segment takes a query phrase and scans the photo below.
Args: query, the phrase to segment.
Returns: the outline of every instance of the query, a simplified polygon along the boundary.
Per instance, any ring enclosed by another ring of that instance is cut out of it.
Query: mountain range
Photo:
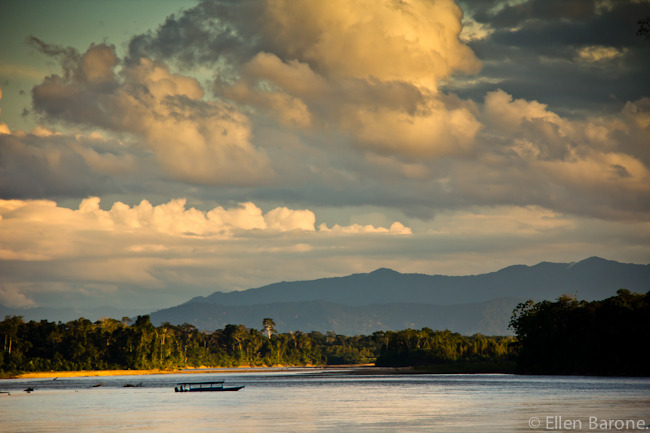
[[[345,335],[368,334],[374,331],[429,327],[433,329],[447,329],[465,334],[481,333],[491,335],[509,335],[508,324],[513,310],[519,302],[527,300],[553,300],[564,294],[587,300],[603,299],[612,296],[621,288],[644,293],[650,289],[650,265],[629,264],[594,257],[574,263],[555,263],[543,262],[533,266],[518,265],[481,275],[457,276],[406,274],[383,268],[367,273],[305,281],[282,282],[248,290],[229,292],[217,292],[205,297],[198,297],[178,306],[154,312],[151,316],[153,323],[190,323],[201,329],[212,330],[233,323],[259,328],[264,317],[273,317],[278,331],[331,331]]]
[[[152,323],[192,324],[202,330],[220,329],[229,324],[242,324],[250,328],[261,328],[262,318],[272,317],[279,332],[300,331],[334,332],[346,335],[369,334],[376,331],[428,327],[434,329],[447,329],[464,334],[506,335],[512,333],[507,327],[513,310],[519,302],[527,300],[553,300],[564,294],[587,300],[603,299],[614,295],[618,289],[624,288],[634,292],[646,293],[650,288],[650,265],[629,264],[594,257],[571,263],[555,263],[543,262],[533,266],[517,265],[486,274],[461,276],[406,274],[383,268],[370,272],[340,277],[277,283],[241,291],[216,292],[204,297],[196,297],[180,305],[150,313]],[[42,307],[24,310],[15,310],[0,305],[0,314],[19,314],[27,319],[70,320],[82,316],[95,320],[101,310],[84,311],[69,309],[50,309]],[[119,318],[134,315],[133,311],[111,311],[108,316]]]

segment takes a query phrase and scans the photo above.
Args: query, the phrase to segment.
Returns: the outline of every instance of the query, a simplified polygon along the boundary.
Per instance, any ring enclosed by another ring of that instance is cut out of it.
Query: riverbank
[[[38,372],[33,372],[13,374],[5,378],[18,379],[51,378],[58,377],[62,378],[77,377],[111,376],[136,375],[164,374],[175,373],[180,373],[180,370],[159,370],[96,370],[88,371],[84,370],[80,371],[60,371]]]
[[[366,364],[363,365],[333,366],[302,366],[296,367],[290,366],[256,367],[250,366],[228,367],[205,367],[173,369],[161,370],[162,369],[140,370],[90,370],[68,371],[43,371],[23,373],[8,374],[5,376],[0,376],[0,379],[41,379],[59,377],[88,377],[111,376],[131,376],[161,374],[208,374],[213,373],[217,374],[238,373],[252,373],[293,370],[314,370],[328,368],[345,368],[370,367]]]
[[[52,378],[119,376],[172,374],[209,374],[248,373],[294,371],[306,371],[327,370],[333,374],[360,375],[422,374],[465,374],[498,373],[511,374],[515,372],[515,364],[469,363],[460,363],[456,364],[445,364],[434,366],[406,367],[381,367],[370,364],[329,365],[319,366],[310,365],[306,366],[287,366],[283,365],[258,367],[257,366],[219,367],[191,367],[179,369],[120,370],[98,370],[64,371],[32,372],[10,374],[0,377],[0,379],[29,379]]]

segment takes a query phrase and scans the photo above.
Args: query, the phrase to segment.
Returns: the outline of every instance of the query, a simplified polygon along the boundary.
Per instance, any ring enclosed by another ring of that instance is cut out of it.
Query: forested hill
[[[347,335],[368,334],[378,330],[390,330],[427,327],[434,329],[447,329],[465,334],[505,335],[511,333],[507,328],[511,314],[517,303],[527,300],[553,300],[566,293],[586,300],[603,299],[614,295],[621,288],[643,293],[650,289],[650,265],[625,264],[593,257],[576,263],[542,263],[532,266],[517,265],[508,267],[496,272],[470,276],[452,276],[413,274],[404,274],[388,269],[379,269],[373,272],[343,277],[291,282],[281,282],[258,288],[235,292],[216,292],[206,297],[197,297],[184,304],[152,313],[151,320],[157,324],[168,322],[175,324],[190,323],[204,330],[218,329],[229,323],[239,323],[253,327],[263,317],[273,317],[281,333],[296,330],[325,332],[332,331]]]
[[[500,298],[535,299],[554,299],[564,294],[577,295],[580,299],[593,300],[613,296],[621,288],[643,293],[650,289],[650,265],[627,264],[593,257],[576,263],[555,263],[543,262],[533,266],[517,265],[508,267],[496,272],[467,276],[453,276],[414,274],[405,274],[383,268],[373,272],[342,277],[290,282],[281,282],[249,290],[230,292],[216,292],[206,297],[193,298],[190,302],[203,302],[222,305],[250,305],[280,302],[324,301],[350,305],[362,305],[392,303],[426,303],[440,305],[448,305],[484,302]]]

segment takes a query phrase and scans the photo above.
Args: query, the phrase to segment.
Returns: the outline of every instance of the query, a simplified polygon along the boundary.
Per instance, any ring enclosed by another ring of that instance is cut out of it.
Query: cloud
[[[538,102],[516,99],[501,90],[486,94],[482,117],[488,127],[485,138],[493,146],[500,146],[500,152],[492,154],[491,163],[500,165],[504,171],[503,182],[509,177],[515,183],[521,180],[524,184],[512,188],[505,185],[500,189],[503,193],[521,197],[521,193],[530,195],[537,183],[537,190],[546,189],[542,196],[529,202],[565,212],[591,214],[601,218],[646,219],[650,209],[649,204],[644,197],[650,196],[650,167],[639,137],[650,134],[647,108],[647,98],[628,104],[619,115],[583,120],[570,120],[548,110],[547,106]]]
[[[315,215],[312,211],[306,209],[304,210],[292,210],[285,207],[279,207],[268,212],[265,216],[266,225],[269,229],[281,231],[301,230],[310,231],[314,231],[314,225],[316,220]]]
[[[377,227],[370,225],[353,224],[348,226],[341,226],[337,224],[330,228],[328,228],[326,224],[321,224],[319,227],[319,231],[324,232],[328,232],[342,234],[375,234],[380,233],[385,234],[412,235],[412,230],[399,222],[394,222],[389,228]]]
[[[543,21],[553,21],[561,18],[567,20],[583,21],[593,17],[598,11],[597,2],[590,0],[527,0],[515,3],[506,1],[488,2],[466,1],[464,3],[477,10],[476,16],[483,21],[488,20],[502,27],[515,28],[530,20]]]
[[[376,1],[360,0],[351,2],[338,0],[329,2],[255,0],[242,3],[216,0],[202,2],[178,16],[171,16],[156,31],[134,37],[131,41],[128,62],[151,56],[159,59],[179,61],[186,66],[209,62],[224,64],[237,67],[261,52],[273,53],[286,62],[293,60],[308,64],[320,75],[330,79],[349,77],[367,80],[372,78],[382,81],[408,81],[430,88],[435,88],[436,80],[455,71],[476,72],[481,64],[469,49],[459,42],[462,10],[450,0],[432,2],[420,0],[396,3],[388,0]]]
[[[103,194],[117,190],[118,178],[126,181],[134,176],[140,156],[138,152],[128,148],[115,139],[106,139],[98,134],[79,134],[75,136],[65,135],[38,125],[29,134],[22,131],[0,131],[0,195],[5,198],[38,197],[45,197],[53,195],[78,197],[90,194]]]
[[[206,212],[193,207],[187,208],[187,199],[176,199],[155,206],[145,199],[133,207],[117,201],[107,210],[101,209],[99,197],[91,197],[81,201],[78,209],[68,209],[48,200],[0,200],[0,230],[8,236],[3,238],[7,256],[12,252],[14,258],[21,257],[19,253],[39,253],[40,260],[50,259],[67,254],[65,246],[75,243],[83,233],[94,233],[98,236],[133,236],[133,243],[140,236],[146,237],[160,235],[182,238],[226,239],[266,232],[270,235],[280,235],[284,232],[299,231],[316,235],[315,226],[316,217],[313,211],[278,207],[265,213],[253,203],[248,202],[229,208],[218,206]],[[32,237],[39,247],[26,243],[23,250],[19,239],[27,234],[26,230],[30,224],[38,224],[43,232],[56,238],[67,237],[68,241],[62,242],[59,251],[54,243],[49,243],[48,236]],[[395,221],[390,228],[367,226],[358,231],[359,225],[336,227],[347,233],[364,232],[410,234],[410,229]],[[330,231],[324,225],[322,231]],[[71,245],[69,252],[75,250]],[[56,233],[49,231],[56,228]]]
[[[221,192],[229,200],[244,201],[288,194],[304,207],[322,204],[368,204],[401,208],[407,215],[431,218],[437,209],[455,208],[466,203],[527,206],[534,205],[554,210],[611,219],[643,219],[649,212],[646,202],[649,155],[643,138],[648,132],[646,99],[635,100],[615,115],[574,119],[556,113],[540,101],[517,98],[501,89],[485,93],[482,104],[425,88],[416,78],[396,82],[358,76],[333,77],[306,54],[283,60],[287,53],[260,51],[234,64],[236,75],[215,80],[215,97],[206,96],[197,79],[172,72],[167,64],[147,58],[131,59],[118,71],[113,47],[93,44],[85,54],[46,46],[43,51],[65,57],[62,76],[53,75],[34,88],[34,105],[50,119],[59,119],[126,135],[126,140],[105,139],[98,132],[69,135],[9,134],[0,137],[9,144],[1,148],[7,163],[5,190],[8,197],[103,194],[136,187],[138,179],[154,180],[163,173],[179,192],[186,183],[197,185],[256,186],[244,200],[233,190]],[[76,171],[94,182],[74,182],[61,174]],[[202,199],[213,195],[207,188],[196,192]],[[294,145],[273,137],[291,137]],[[312,13],[298,8],[296,13]]]
[[[522,236],[529,236],[549,234],[554,232],[574,229],[575,221],[565,215],[543,208],[535,206],[515,207],[500,207],[470,209],[466,211],[444,212],[439,215],[430,229],[430,233],[434,233],[438,235],[467,236],[490,236],[494,237],[507,234],[516,234]]]
[[[440,156],[466,153],[472,146],[474,137],[480,126],[474,116],[474,105],[454,98],[420,89],[412,82],[365,80],[347,77],[342,79],[332,80],[318,74],[312,70],[311,65],[294,60],[286,63],[273,54],[260,53],[243,66],[241,78],[232,84],[220,83],[216,89],[229,99],[263,110],[286,126],[310,128],[325,132],[333,125],[337,125],[339,131],[350,136],[360,148],[380,154],[392,154],[409,158],[418,157],[435,158]]]
[[[207,101],[203,99],[204,92],[196,79],[171,73],[167,66],[144,59],[125,67],[118,78],[114,70],[118,62],[113,47],[104,44],[92,45],[82,56],[72,48],[64,49],[50,46],[33,38],[44,53],[62,56],[63,75],[51,75],[32,90],[35,110],[51,119],[102,128],[112,131],[129,133],[141,138],[153,152],[162,169],[172,178],[194,183],[246,185],[269,179],[272,174],[267,156],[250,143],[251,131],[249,119],[234,107],[221,100]]]
[[[388,228],[370,225],[336,225],[331,230],[322,225],[316,230],[316,213],[307,209],[274,208],[266,212],[249,202],[228,208],[218,206],[206,211],[187,206],[186,199],[176,199],[155,206],[145,199],[133,207],[118,201],[102,210],[100,198],[90,197],[81,201],[77,209],[64,208],[52,200],[0,200],[0,271],[3,276],[3,296],[16,304],[21,300],[19,293],[25,294],[24,305],[31,305],[25,299],[43,299],[58,290],[72,301],[76,297],[100,297],[109,289],[125,299],[130,298],[129,291],[138,286],[143,300],[151,290],[160,292],[161,296],[155,303],[163,302],[166,296],[178,297],[177,286],[192,287],[202,293],[233,266],[245,273],[253,272],[262,260],[296,260],[298,255],[310,252],[317,255],[354,244],[356,236],[378,236],[385,239],[394,235],[409,235],[412,231],[399,222],[393,222]],[[247,272],[240,266],[246,262],[250,268]],[[13,282],[24,283],[19,290]],[[234,289],[223,282],[225,288]]]
[[[482,99],[487,91],[502,89],[516,98],[535,100],[548,104],[556,112],[571,116],[597,112],[613,113],[620,110],[624,103],[650,94],[650,85],[644,78],[650,65],[645,42],[634,35],[636,21],[647,14],[647,2],[624,0],[612,2],[574,1],[546,1],[532,0],[513,2],[497,0],[492,1],[458,0],[465,13],[464,20],[477,23],[483,31],[481,37],[468,40],[468,44],[484,64],[479,77],[450,77],[444,85],[445,91],[458,93],[462,98]]]
[[[19,291],[16,287],[8,287],[0,287],[0,304],[8,307],[17,308],[24,308],[36,306],[35,302],[24,294]]]
[[[389,153],[382,155],[368,154],[354,167],[361,180],[357,192],[360,199],[356,202],[398,209],[410,216],[428,219],[445,210],[466,208],[470,204],[490,206],[537,206],[557,212],[615,220],[646,220],[650,215],[650,204],[647,199],[650,194],[650,163],[646,137],[650,134],[647,97],[630,102],[618,113],[580,118],[561,116],[539,101],[516,98],[500,89],[486,94],[483,103],[476,105],[476,118],[482,127],[475,133],[473,145],[462,154],[437,159],[419,158],[408,162]],[[341,202],[348,195],[344,191],[340,198]]]
[[[453,71],[476,72],[481,65],[472,52],[457,39],[461,29],[461,10],[451,1],[430,2],[417,0],[409,2],[343,1],[317,2],[284,0],[268,3],[265,8],[263,30],[275,52],[281,53],[281,57],[307,62],[319,73],[329,78],[342,78],[377,79],[382,82],[399,81],[409,82],[420,87],[435,88],[438,79],[449,76]]]
[[[296,230],[314,231],[315,216],[310,210],[292,210],[284,207],[272,209],[266,214],[252,202],[242,203],[235,207],[228,209],[219,206],[205,212],[192,208],[186,210],[186,199],[177,199],[155,206],[145,200],[132,207],[118,201],[107,212],[99,208],[100,198],[94,197],[82,201],[78,212],[82,215],[94,215],[98,221],[110,221],[110,225],[117,230],[140,231],[146,232],[151,231],[172,236],[190,236],[228,238],[250,231],[262,231],[266,230],[282,232]]]
[[[260,1],[236,5],[220,1],[203,2],[179,17],[170,17],[156,32],[138,36],[132,40],[127,63],[134,63],[147,55],[166,62],[178,62],[187,68],[210,64],[217,70],[214,89],[216,95],[238,103],[245,110],[271,117],[287,128],[313,129],[315,133],[331,133],[332,129],[345,135],[362,150],[412,159],[416,157],[435,158],[466,153],[479,127],[470,104],[438,93],[438,82],[454,73],[476,73],[480,68],[480,62],[469,48],[459,41],[462,12],[452,1],[379,2],[363,0],[352,2]],[[167,43],[172,34],[177,42]]]
[[[439,100],[431,100],[427,106],[421,106],[415,114],[410,114],[399,110],[363,108],[357,110],[351,121],[346,122],[346,126],[354,129],[358,139],[363,144],[379,153],[410,156],[414,158],[432,158],[451,155],[461,155],[469,153],[473,147],[474,139],[481,126],[470,109],[462,104],[454,108],[447,106]]]
[[[451,1],[244,1],[208,0],[167,18],[159,27],[130,39],[127,55],[106,42],[78,48],[62,47],[30,37],[30,45],[60,64],[58,73],[40,78],[32,90],[33,109],[23,119],[36,121],[28,133],[0,122],[0,287],[18,302],[88,302],[103,298],[176,303],[218,289],[248,288],[274,281],[361,272],[388,265],[402,271],[463,273],[493,270],[517,262],[581,259],[594,254],[637,262],[647,255],[650,212],[650,109],[647,48],[628,27],[645,5],[631,1],[618,2],[462,0],[463,11]]]
[[[484,113],[487,123],[496,129],[502,130],[506,133],[511,133],[518,129],[524,121],[532,121],[536,119],[548,121],[557,124],[560,118],[554,113],[547,111],[547,105],[534,101],[529,101],[522,99],[513,100],[512,96],[501,90],[486,93],[484,104]]]
[[[586,253],[624,257],[646,248],[649,232],[647,222],[631,222],[623,225],[590,218],[582,219],[536,206],[476,206],[470,209],[440,211],[432,222],[417,221],[367,224],[362,221],[392,221],[385,215],[360,214],[351,225],[316,223],[318,213],[309,210],[278,207],[265,211],[251,202],[203,210],[188,206],[185,199],[175,199],[155,206],[146,200],[131,206],[117,201],[102,209],[100,198],[91,197],[82,201],[76,209],[69,209],[49,200],[0,200],[0,272],[3,276],[2,299],[15,305],[79,305],[85,302],[111,302],[121,306],[144,305],[153,309],[176,304],[213,291],[250,288],[284,279],[294,280],[369,271],[386,265],[403,272],[464,274],[491,271],[513,263],[533,264],[544,259],[550,249],[555,257],[567,261],[584,258]],[[601,234],[594,240],[593,232]]]
[[[594,62],[609,61],[624,55],[624,51],[618,49],[614,47],[600,46],[586,46],[579,49],[577,53],[578,58],[583,61],[590,62]]]

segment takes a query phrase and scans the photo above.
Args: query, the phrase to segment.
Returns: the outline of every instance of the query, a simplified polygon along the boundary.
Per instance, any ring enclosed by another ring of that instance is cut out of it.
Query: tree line
[[[272,319],[263,319],[263,329],[259,330],[239,325],[228,325],[213,332],[202,332],[188,323],[178,326],[167,323],[155,327],[148,316],[139,316],[133,324],[128,320],[105,319],[94,322],[84,318],[64,323],[44,320],[24,322],[20,316],[8,316],[0,324],[0,372],[7,374],[13,372],[130,369],[168,369],[204,366],[220,367],[285,365],[292,366],[359,364],[375,363],[386,366],[420,365],[428,362],[441,363],[470,359],[485,359],[507,351],[507,337],[462,336],[448,331],[433,331],[427,328],[420,331],[378,332],[364,336],[346,336],[333,333],[304,332],[276,333]]]
[[[517,368],[520,373],[539,374],[572,374],[593,375],[650,376],[650,365],[645,354],[650,337],[650,292],[640,295],[621,288],[615,296],[599,301],[578,301],[575,297],[563,296],[554,302],[548,301],[536,302],[530,301],[518,305],[513,314],[510,325],[515,331],[518,343]]]
[[[178,326],[166,323],[156,327],[151,322],[149,316],[139,316],[133,324],[126,318],[119,320],[109,318],[94,322],[84,318],[65,323],[42,320],[25,322],[20,316],[8,316],[0,324],[0,371],[4,373],[11,372],[131,369],[171,369],[188,366],[193,367],[203,366],[224,367],[242,366],[363,364],[373,362],[383,342],[383,333],[376,333],[370,336],[359,336],[349,337],[332,333],[303,332],[279,333],[267,327],[261,331],[240,325],[229,325],[213,332],[202,332],[188,323]]]
[[[421,331],[411,329],[385,333],[385,342],[381,347],[376,362],[377,366],[413,366],[426,367],[426,371],[439,372],[469,373],[478,372],[512,372],[514,368],[514,361],[516,346],[516,341],[514,337],[494,336],[489,337],[479,334],[471,336],[466,336],[446,330],[442,331],[435,331],[424,327]]]
[[[25,322],[20,316],[8,316],[0,324],[0,374],[6,375],[14,372],[129,369],[169,369],[204,366],[218,367],[283,365],[292,366],[356,364],[374,363],[379,366],[415,366],[430,372],[516,372],[534,374],[650,375],[643,345],[650,341],[650,292],[644,295],[619,289],[616,296],[601,301],[585,302],[564,295],[555,301],[527,302],[517,305],[510,323],[517,337],[473,335],[465,336],[449,331],[436,331],[429,329],[376,332],[371,335],[350,337],[333,333],[303,332],[277,333],[271,318],[264,319],[260,330],[238,325],[228,325],[213,332],[202,332],[190,324],[153,326],[148,316],[139,316],[133,323],[128,319],[105,319],[95,322],[82,318],[65,323],[42,320]]]

